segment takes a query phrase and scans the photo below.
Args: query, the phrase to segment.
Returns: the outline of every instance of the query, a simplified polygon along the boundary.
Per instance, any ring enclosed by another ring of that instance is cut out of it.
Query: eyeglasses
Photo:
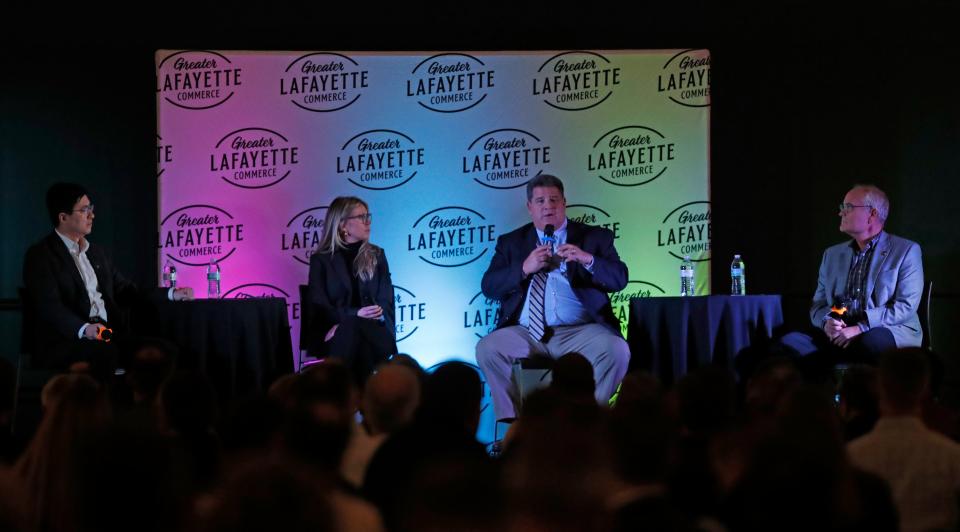
[[[873,208],[873,205],[856,205],[848,203],[841,203],[838,207],[840,212],[845,213],[852,211],[855,208]]]
[[[357,219],[365,224],[370,224],[372,219],[372,213],[365,213],[365,214],[350,216],[343,218],[346,219]]]
[[[84,214],[85,216],[90,214],[94,212],[95,205],[91,204],[78,209],[75,209],[70,212],[80,212]]]

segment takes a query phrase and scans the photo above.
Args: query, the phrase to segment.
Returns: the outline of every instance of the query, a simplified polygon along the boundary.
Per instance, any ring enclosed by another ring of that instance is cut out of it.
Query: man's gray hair
[[[876,210],[878,218],[884,223],[889,215],[890,204],[887,195],[880,189],[874,185],[868,184],[858,184],[853,187],[864,191],[864,203],[872,207]]]

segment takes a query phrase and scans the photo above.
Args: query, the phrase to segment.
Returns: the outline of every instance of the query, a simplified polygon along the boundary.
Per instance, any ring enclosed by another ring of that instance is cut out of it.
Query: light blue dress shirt
[[[576,296],[566,276],[567,264],[555,255],[547,267],[549,271],[546,283],[544,307],[547,325],[552,327],[559,326],[584,324],[592,321],[592,317]],[[562,226],[554,232],[554,251],[566,242],[567,234],[567,221],[565,220]],[[519,319],[519,324],[526,327],[529,321],[530,284]],[[539,240],[542,245],[544,238],[544,234],[540,229],[536,229]],[[592,273],[592,265],[586,269]]]

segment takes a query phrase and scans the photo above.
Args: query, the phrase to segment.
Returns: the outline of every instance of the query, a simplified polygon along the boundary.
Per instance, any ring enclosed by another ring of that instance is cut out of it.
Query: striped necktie
[[[542,270],[534,274],[531,281],[531,285],[529,297],[528,318],[528,329],[533,339],[539,342],[544,338],[546,327],[546,319],[544,307],[546,282],[548,274]]]

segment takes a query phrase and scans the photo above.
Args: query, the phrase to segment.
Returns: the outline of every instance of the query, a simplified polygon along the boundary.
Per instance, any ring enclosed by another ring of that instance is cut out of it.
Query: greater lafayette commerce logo
[[[427,304],[417,298],[417,296],[407,289],[394,285],[396,342],[400,342],[408,338],[418,330],[420,322],[426,319],[427,311]]]
[[[587,51],[569,51],[551,57],[540,66],[533,80],[532,95],[555,109],[570,111],[580,111],[590,109],[599,105],[608,99],[613,93],[613,87],[620,85],[621,69],[608,58],[598,53]]]
[[[244,224],[238,223],[230,213],[221,208],[209,205],[189,205],[175,210],[162,219],[158,246],[167,257],[181,264],[195,266],[205,266],[212,260],[220,263],[236,251],[238,242],[244,241]]]
[[[262,283],[249,283],[234,287],[223,294],[222,298],[227,299],[246,299],[269,298],[283,298],[285,299],[290,297],[288,293],[282,289],[273,285]]]
[[[707,107],[711,105],[710,84],[710,50],[696,49],[681,51],[669,59],[663,67],[662,71],[657,80],[657,90],[668,97],[672,101],[680,105],[688,107]]]
[[[609,184],[626,187],[646,184],[658,178],[665,173],[676,156],[676,146],[657,130],[647,126],[631,125],[616,128],[605,133],[593,144],[591,151],[587,156],[587,170]]]
[[[210,155],[210,172],[218,175],[224,181],[234,186],[247,189],[259,189],[272,186],[284,180],[299,163],[299,147],[290,143],[287,137],[276,131],[266,128],[250,127],[233,131],[225,135],[218,141]]]
[[[614,293],[610,295],[610,299],[614,314],[620,322],[621,332],[626,336],[628,327],[630,300],[636,298],[655,297],[666,294],[664,290],[657,285],[649,282],[636,280],[630,280],[625,288],[619,292]]]
[[[192,110],[205,110],[222,104],[233,96],[236,88],[241,85],[241,68],[235,65],[225,56],[216,52],[199,50],[201,51],[183,51],[172,54],[163,59],[157,67],[157,91],[165,101],[177,107]]]
[[[499,300],[491,299],[479,292],[471,298],[463,312],[463,326],[465,330],[472,331],[477,338],[481,338],[494,330],[499,319],[501,306]]]
[[[369,86],[369,71],[362,68],[358,62],[348,56],[336,53],[317,52],[304,55],[296,59],[288,65],[280,79],[280,96],[289,97],[290,102],[301,109],[314,112],[328,112],[339,111],[355,103]]]
[[[162,138],[158,133],[157,138],[157,179],[164,173],[166,165],[173,162],[173,146],[164,143]]]
[[[318,247],[322,236],[327,206],[318,206],[303,210],[294,215],[287,223],[284,231],[281,235],[281,251],[300,263],[309,266],[311,256]]]
[[[486,97],[495,84],[495,71],[485,65],[483,61],[471,55],[459,53],[444,53],[428,57],[415,66],[406,82],[406,97],[415,99],[422,108],[441,113],[455,113],[465,111],[479,105]]]
[[[520,129],[504,128],[490,131],[482,134],[471,143],[462,157],[462,174],[472,177],[475,182],[487,187],[497,189],[512,189],[524,186],[532,178],[542,173],[545,165],[549,164],[551,147],[534,134]]]
[[[688,254],[694,262],[710,261],[711,223],[710,201],[694,201],[678,206],[664,217],[661,228],[657,230],[657,246],[666,249],[670,255],[681,260]]]
[[[355,135],[345,142],[341,148],[341,152],[336,158],[336,173],[346,177],[349,182],[359,187],[370,190],[387,190],[397,188],[407,183],[414,178],[425,163],[425,149],[421,147],[409,136],[399,131],[387,129],[373,129]]]
[[[416,253],[420,259],[429,264],[442,267],[457,267],[466,265],[477,260],[485,254],[495,242],[496,226],[487,222],[487,218],[475,210],[457,206],[447,206],[431,210],[419,217],[413,225],[411,231],[407,236],[409,252]]]
[[[585,204],[569,204],[566,208],[566,213],[569,220],[588,225],[602,227],[611,230],[614,235],[614,239],[619,239],[621,235],[621,223],[618,218],[612,216],[607,211],[596,206]]]

